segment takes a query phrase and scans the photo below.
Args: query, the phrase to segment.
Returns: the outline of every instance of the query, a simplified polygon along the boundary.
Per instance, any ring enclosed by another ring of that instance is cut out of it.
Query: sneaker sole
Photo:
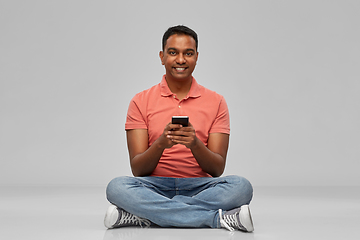
[[[116,206],[114,205],[110,205],[108,209],[105,216],[104,221],[104,223],[105,227],[109,228],[113,228],[113,227],[116,222],[118,218],[118,214],[119,214]]]
[[[252,219],[250,212],[250,209],[248,205],[245,205],[241,206],[240,214],[241,224],[246,228],[247,232],[253,232],[254,230]]]

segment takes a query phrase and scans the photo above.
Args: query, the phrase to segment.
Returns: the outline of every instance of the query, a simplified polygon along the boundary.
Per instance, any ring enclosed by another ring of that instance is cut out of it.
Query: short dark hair
[[[188,27],[187,27],[183,25],[179,25],[177,26],[171,27],[164,33],[162,41],[162,47],[163,51],[164,51],[166,43],[169,37],[176,34],[181,35],[186,35],[190,36],[195,40],[196,46],[196,52],[198,48],[198,38],[197,33]]]

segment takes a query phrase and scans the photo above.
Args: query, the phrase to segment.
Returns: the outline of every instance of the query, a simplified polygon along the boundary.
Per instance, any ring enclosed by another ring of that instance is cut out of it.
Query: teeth
[[[185,68],[176,68],[176,70],[181,71],[185,70]]]

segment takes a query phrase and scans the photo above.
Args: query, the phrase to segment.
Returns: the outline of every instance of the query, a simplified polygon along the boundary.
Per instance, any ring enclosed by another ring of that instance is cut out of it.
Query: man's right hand
[[[158,140],[159,141],[158,144],[159,144],[164,148],[170,148],[178,143],[173,142],[171,138],[171,133],[174,131],[179,130],[182,126],[179,124],[172,124],[171,122],[169,123],[168,123],[164,129],[163,133],[162,134]]]

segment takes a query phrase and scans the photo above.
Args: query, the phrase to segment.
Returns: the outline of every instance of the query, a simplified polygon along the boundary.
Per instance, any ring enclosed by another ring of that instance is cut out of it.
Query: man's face
[[[175,34],[175,35],[170,36],[167,40],[164,51],[160,51],[160,56],[162,63],[165,67],[166,71],[166,77],[176,81],[180,80],[188,80],[192,77],[192,73],[195,68],[198,56],[198,52],[196,50],[196,43],[194,39],[190,36],[186,35],[179,35]]]

